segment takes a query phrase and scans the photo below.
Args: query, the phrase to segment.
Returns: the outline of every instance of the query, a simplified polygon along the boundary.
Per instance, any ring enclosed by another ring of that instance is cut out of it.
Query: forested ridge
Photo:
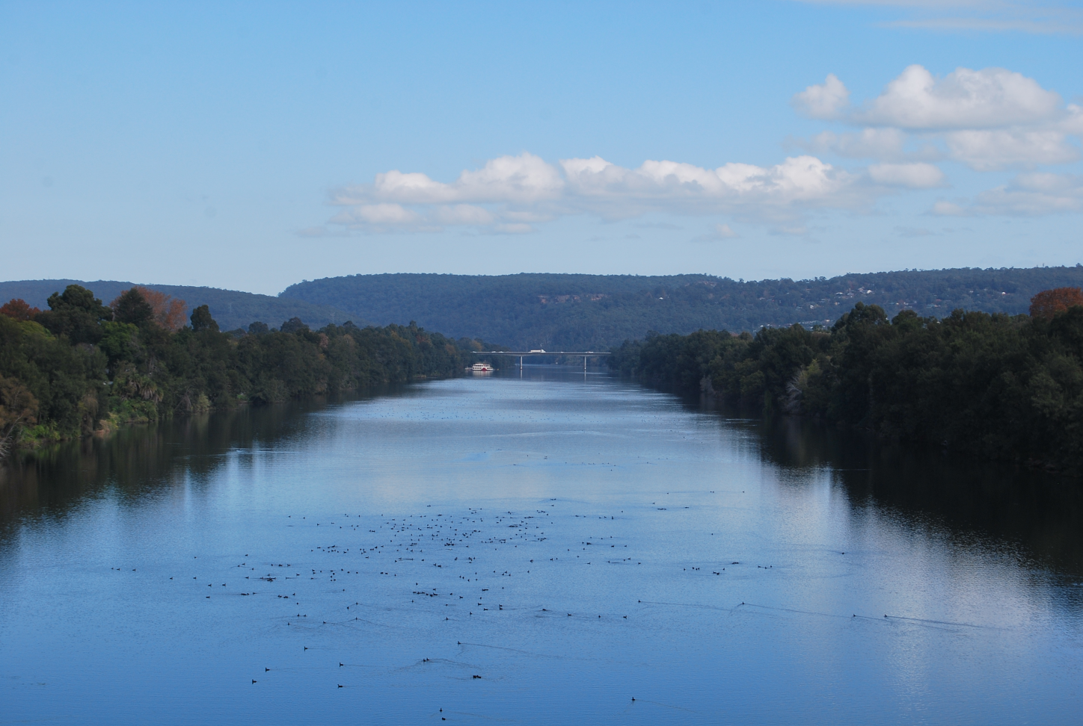
[[[920,315],[941,317],[958,308],[994,313],[1025,314],[1031,296],[1044,289],[1083,285],[1083,266],[1021,269],[961,269],[848,274],[831,278],[746,281],[706,275],[640,276],[623,275],[527,274],[492,276],[417,274],[354,275],[303,282],[289,287],[279,297],[340,309],[376,324],[400,323],[410,320],[453,336],[477,336],[518,348],[602,350],[654,330],[670,333],[689,333],[699,329],[757,330],[763,326],[831,325],[857,302],[876,304],[892,316],[904,309],[915,309]]]
[[[276,330],[255,321],[247,331],[222,332],[206,305],[197,307],[186,320],[184,302],[152,290],[131,287],[106,306],[88,289],[72,285],[48,298],[49,309],[42,311],[19,299],[0,306],[0,458],[15,445],[31,446],[104,431],[128,422],[153,421],[174,415],[280,401],[298,397],[457,374],[468,364],[469,350],[483,347],[478,341],[455,341],[414,325],[361,328],[349,322],[313,330],[295,317]]]
[[[700,329],[755,330],[794,324],[830,326],[857,302],[880,305],[890,317],[907,308],[926,316],[941,317],[958,308],[994,313],[1025,314],[1031,296],[1044,289],[1083,285],[1083,265],[1021,269],[961,269],[857,273],[828,278],[745,281],[708,275],[639,276],[523,273],[514,275],[373,274],[306,281],[290,286],[277,297],[213,288],[153,284],[140,287],[187,300],[191,308],[206,304],[223,330],[244,330],[252,321],[278,321],[299,317],[315,328],[351,320],[359,326],[417,323],[455,338],[477,337],[520,348],[601,350],[644,335],[649,330],[685,334]],[[135,285],[116,281],[83,282],[60,280],[0,282],[0,301],[18,297],[44,309],[50,294],[73,283],[93,290],[107,301]]]
[[[638,376],[648,384],[688,392],[700,391],[767,412],[805,415],[830,423],[863,428],[888,439],[932,444],[967,453],[1041,466],[1083,476],[1083,295],[1078,288],[1062,288],[1036,294],[1026,316],[958,310],[941,319],[905,310],[890,318],[880,306],[858,303],[829,328],[808,329],[800,325],[734,334],[706,329],[688,335],[656,334],[618,346],[609,360],[611,370]]]

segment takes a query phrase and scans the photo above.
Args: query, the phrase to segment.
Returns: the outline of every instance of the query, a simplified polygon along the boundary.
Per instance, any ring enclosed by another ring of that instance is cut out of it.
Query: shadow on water
[[[300,401],[178,418],[153,424],[126,427],[104,438],[96,437],[64,443],[42,451],[21,454],[0,468],[0,537],[14,520],[44,516],[58,518],[85,498],[98,495],[107,488],[133,499],[149,495],[176,476],[205,477],[222,465],[222,455],[238,449],[271,448],[294,435],[306,423],[306,415],[349,402],[380,396],[402,395],[404,387],[392,387],[373,393],[354,393],[333,397],[315,397]]]
[[[859,432],[839,429],[796,417],[756,417],[696,399],[684,400],[689,409],[711,412],[754,434],[762,460],[784,472],[827,471],[855,508],[867,507],[887,511],[917,526],[941,528],[957,539],[987,539],[1016,544],[1022,556],[1069,578],[1083,577],[1083,487],[1080,482],[1015,465],[982,460],[943,452],[931,447],[917,447],[881,442]],[[803,486],[808,477],[786,477],[793,486]]]

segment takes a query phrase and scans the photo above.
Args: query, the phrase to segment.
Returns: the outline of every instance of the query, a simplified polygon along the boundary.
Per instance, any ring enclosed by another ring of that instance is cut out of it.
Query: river
[[[795,421],[742,418],[599,374],[539,365],[520,373],[423,383],[372,396],[249,409],[125,430],[108,439],[81,442],[5,471],[0,479],[0,723],[411,723],[1074,724],[1083,719],[1083,502],[1079,484],[1050,476],[887,446]]]

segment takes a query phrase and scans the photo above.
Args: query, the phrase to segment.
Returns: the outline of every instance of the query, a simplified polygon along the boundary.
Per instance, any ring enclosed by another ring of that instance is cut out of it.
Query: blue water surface
[[[106,441],[87,441],[9,469],[0,480],[0,723],[378,723],[1070,724],[1083,722],[1083,509],[1075,482],[870,444],[799,422],[743,419],[591,372],[529,366],[523,374],[429,382],[371,397],[224,413],[123,432]]]

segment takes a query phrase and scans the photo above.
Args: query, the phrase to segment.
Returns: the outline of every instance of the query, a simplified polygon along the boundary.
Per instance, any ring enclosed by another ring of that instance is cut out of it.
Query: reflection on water
[[[249,409],[128,430],[24,459],[0,474],[0,719],[135,723],[336,722],[689,723],[1075,723],[1083,709],[1077,685],[1083,665],[1083,496],[1073,481],[869,442],[861,437],[799,421],[741,418],[596,374],[549,366],[407,387],[379,396]]]
[[[764,460],[785,470],[802,471],[830,469],[834,481],[844,487],[849,502],[856,507],[870,507],[905,518],[911,527],[938,527],[960,541],[985,540],[1011,547],[1031,562],[1075,581],[1083,576],[1083,488],[1077,480],[1064,479],[1024,468],[940,453],[927,449],[915,451],[900,445],[882,445],[855,434],[791,418],[755,422]]]
[[[137,498],[179,475],[209,476],[222,465],[221,455],[237,449],[271,448],[303,427],[305,414],[321,410],[332,404],[324,398],[191,417],[149,425],[124,428],[105,439],[93,438],[61,445],[33,455],[23,455],[0,470],[0,527],[14,519],[38,516],[63,516],[66,508],[77,505],[83,497],[96,496],[107,488],[126,498]]]

